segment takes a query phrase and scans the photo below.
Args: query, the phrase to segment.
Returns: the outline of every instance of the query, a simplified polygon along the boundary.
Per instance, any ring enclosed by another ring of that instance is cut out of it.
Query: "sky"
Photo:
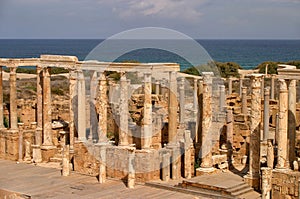
[[[300,39],[300,0],[0,0],[0,38],[4,39],[9,38],[20,38],[35,39],[46,38],[69,39],[79,38],[80,39],[104,39],[123,31],[135,28],[150,27],[158,27],[169,28],[183,33],[195,39]]]

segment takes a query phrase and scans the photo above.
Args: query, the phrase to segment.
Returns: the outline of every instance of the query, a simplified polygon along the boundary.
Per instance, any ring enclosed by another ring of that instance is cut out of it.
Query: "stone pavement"
[[[195,196],[188,194],[159,189],[142,185],[140,184],[136,185],[134,189],[128,189],[122,181],[109,179],[103,184],[99,184],[97,179],[94,177],[87,176],[74,173],[67,177],[62,177],[60,170],[52,168],[47,168],[21,163],[17,164],[16,162],[4,160],[0,160],[0,198],[4,198],[5,196],[15,196],[13,198],[102,198],[106,199],[129,198],[172,198],[193,199]]]

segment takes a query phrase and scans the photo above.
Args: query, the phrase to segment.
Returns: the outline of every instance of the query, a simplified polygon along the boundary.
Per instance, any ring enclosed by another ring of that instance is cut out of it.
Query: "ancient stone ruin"
[[[245,182],[257,191],[261,192],[263,198],[277,198],[284,197],[297,198],[299,194],[299,168],[298,164],[299,150],[298,136],[299,116],[296,85],[300,73],[297,69],[284,67],[278,70],[278,75],[251,74],[237,78],[222,79],[209,72],[202,72],[201,77],[180,73],[179,65],[174,63],[114,63],[94,61],[79,61],[75,56],[41,55],[40,58],[10,59],[0,58],[0,158],[36,164],[43,162],[61,162],[62,175],[67,176],[73,171],[98,177],[100,183],[105,183],[107,177],[124,180],[129,188],[134,188],[136,182],[148,182],[156,180],[167,182],[171,180],[190,179],[199,176],[231,171],[243,177]],[[18,97],[17,77],[16,69],[25,66],[36,66],[36,91],[31,93],[31,100]],[[64,86],[68,86],[67,97],[55,97],[51,91],[52,78],[50,74],[51,68],[63,68],[68,70],[67,81]],[[9,100],[5,103],[4,97],[3,67],[9,68]],[[183,181],[182,188],[193,186],[193,181]],[[8,119],[8,126],[4,125],[5,118]]]

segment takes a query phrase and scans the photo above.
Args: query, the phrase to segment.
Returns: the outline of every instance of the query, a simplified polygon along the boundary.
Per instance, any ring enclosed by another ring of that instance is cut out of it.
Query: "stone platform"
[[[60,170],[52,168],[46,168],[22,163],[18,164],[16,162],[5,160],[0,160],[0,198],[102,198],[106,199],[113,198],[111,199],[120,198],[163,198],[174,198],[193,199],[194,195],[175,192],[167,190],[163,190],[142,185],[143,184],[137,184],[134,189],[128,189],[122,181],[109,179],[103,184],[99,184],[97,178],[73,173],[67,177],[62,177]]]
[[[260,198],[260,194],[256,192],[248,185],[243,181],[243,178],[237,175],[230,172],[219,172],[214,174],[198,176],[191,179],[182,179],[179,183],[179,180],[175,181],[164,182],[160,181],[147,182],[146,185],[153,187],[176,191],[183,193],[187,193],[208,198],[229,198],[252,199],[256,199]]]

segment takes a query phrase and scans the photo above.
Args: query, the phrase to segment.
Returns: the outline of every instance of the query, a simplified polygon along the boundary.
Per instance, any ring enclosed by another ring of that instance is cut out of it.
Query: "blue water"
[[[293,60],[300,60],[300,40],[197,40],[207,51],[213,60],[221,62],[236,62],[246,69],[250,69],[265,61],[274,61],[285,62]],[[0,58],[25,58],[38,57],[42,54],[50,54],[73,55],[77,56],[80,60],[84,60],[90,51],[98,45],[102,40],[39,40],[19,40],[11,39],[9,40],[0,40]],[[136,60],[140,62],[175,62],[180,64],[182,69],[189,67],[191,64],[181,57],[175,54],[163,50],[153,49],[145,49],[143,50],[136,50],[125,54],[117,59],[117,61],[128,60]],[[108,49],[107,54],[115,53],[116,49]],[[112,61],[110,60],[101,60],[104,61]]]

